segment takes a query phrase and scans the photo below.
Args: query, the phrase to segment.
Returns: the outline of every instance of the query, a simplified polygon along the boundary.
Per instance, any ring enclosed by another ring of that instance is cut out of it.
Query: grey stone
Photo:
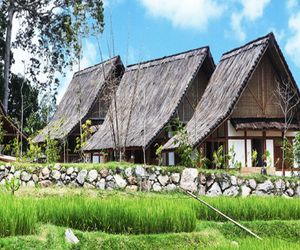
[[[201,173],[199,175],[199,181],[201,185],[205,185],[206,183],[206,178],[205,174]]]
[[[269,180],[266,181],[262,183],[257,185],[256,191],[258,191],[266,193],[270,193],[274,188],[274,187],[273,183]],[[257,192],[256,193],[257,195]]]
[[[97,179],[98,175],[98,174],[97,170],[93,169],[94,170],[90,170],[88,174],[88,177],[87,178],[90,183],[91,183]]]
[[[125,169],[125,174],[127,177],[132,176],[132,174],[133,172],[131,167],[129,167]]]
[[[215,175],[213,174],[209,174],[211,175],[206,176],[206,185],[208,188],[212,186],[215,181]]]
[[[173,191],[177,189],[177,186],[175,184],[171,183],[169,184],[165,187],[166,192],[167,191]]]
[[[59,170],[53,170],[51,174],[52,178],[56,180],[59,180],[61,176],[61,174]]]
[[[69,167],[68,169],[67,167],[66,173],[67,175],[71,175],[74,171],[74,168],[73,167]]]
[[[222,176],[224,177],[220,179],[219,182],[220,186],[223,191],[231,186],[230,178],[227,176]]]
[[[32,176],[30,175],[32,174],[25,172],[27,171],[23,171],[21,174],[21,180],[26,182],[30,180]]]
[[[0,180],[4,179],[6,175],[5,172],[0,172]]]
[[[81,170],[78,174],[76,179],[79,184],[82,185],[84,184],[82,183],[84,183],[87,176],[87,170],[83,169],[84,170]]]
[[[241,188],[241,195],[242,197],[246,197],[250,195],[251,193],[251,188],[247,187],[246,185],[242,185]]]
[[[240,186],[243,184],[244,184],[245,180],[240,178],[237,178],[237,185]]]
[[[149,180],[145,180],[141,182],[141,191],[150,191],[151,187],[151,182]]]
[[[200,195],[204,196],[206,193],[206,186],[204,185],[199,185],[199,190],[198,195]]]
[[[52,182],[49,180],[43,180],[38,183],[43,187],[48,187],[52,185]]]
[[[36,175],[38,174],[34,174],[33,173],[32,178],[34,182],[38,182],[39,180],[38,176]]]
[[[63,180],[64,181],[67,175],[65,174],[67,173],[62,173],[61,176],[61,180]]]
[[[55,170],[59,170],[57,171],[61,170],[61,164],[60,163],[56,163],[53,168]]]
[[[130,185],[134,185],[137,184],[137,180],[135,176],[132,176],[128,177],[128,182]]]
[[[251,189],[255,189],[257,185],[256,181],[254,179],[250,179],[249,182],[249,186]]]
[[[113,180],[113,176],[112,175],[108,175],[106,178],[106,181],[110,181]]]
[[[232,185],[236,186],[238,184],[237,181],[237,177],[235,176],[231,176],[230,179]]]
[[[21,174],[21,172],[22,171],[18,170],[14,172],[14,177],[16,178],[20,178]]]
[[[284,193],[285,187],[285,182],[281,179],[277,179],[279,180],[276,180],[274,184],[275,184],[275,187],[277,191],[282,193],[283,191]]]
[[[171,175],[171,179],[172,183],[178,184],[180,180],[180,174],[178,173],[172,173]]]
[[[65,232],[65,238],[66,242],[70,243],[71,244],[75,244],[79,243],[79,239],[77,238],[71,229],[67,229]]]
[[[145,168],[141,166],[137,166],[135,169],[135,172],[136,176],[141,177],[143,177],[147,175],[147,173],[145,169],[143,169]]]
[[[15,167],[13,166],[11,166],[10,171],[10,173],[14,173],[15,171]]]
[[[162,190],[162,189],[161,185],[157,182],[153,184],[153,191],[158,192]]]
[[[207,192],[207,194],[206,192],[207,196],[209,196],[213,197],[222,195],[222,192],[220,187],[218,183],[216,182],[214,182],[214,183]]]
[[[292,188],[288,188],[285,193],[287,195],[291,197],[294,195],[294,190]]]
[[[158,178],[158,180],[162,186],[166,186],[166,185],[168,182],[169,181],[169,177],[166,175],[159,175]]]
[[[300,197],[300,185],[298,184],[297,188],[295,190],[295,195],[296,197]]]
[[[75,180],[77,177],[77,173],[75,172],[73,172],[70,176],[72,180]]]
[[[109,173],[108,169],[101,169],[100,172],[100,174],[102,178],[106,178],[109,174]]]
[[[136,192],[138,190],[138,186],[136,185],[130,185],[126,187],[125,190],[129,192]]]
[[[106,187],[108,190],[112,190],[116,188],[116,183],[113,181],[110,181],[106,182]]]
[[[187,168],[183,170],[180,183],[180,187],[186,190],[188,190],[192,192],[195,192],[197,189],[198,182],[197,180],[198,174],[198,170],[194,168]]]
[[[7,174],[9,175],[5,178],[10,181],[14,176],[11,172],[10,174]]]
[[[268,193],[264,192],[266,191],[258,190],[254,190],[252,193],[252,195],[261,196],[269,196],[274,194]]]
[[[106,183],[104,178],[101,178],[103,179],[99,179],[101,180],[96,183],[96,188],[101,189],[99,190],[104,190],[105,188]]]
[[[232,186],[230,187],[223,192],[223,195],[226,196],[232,196],[234,197],[238,195],[239,193],[239,187],[237,186]]]
[[[157,177],[155,173],[154,173],[149,176],[149,180],[153,180],[152,181],[156,180]]]
[[[114,174],[114,178],[116,183],[117,188],[121,188],[122,189],[126,187],[127,183],[125,179],[120,175],[116,174],[115,176]]]
[[[44,167],[41,171],[42,175],[45,177],[49,177],[50,173],[50,169],[48,167]]]

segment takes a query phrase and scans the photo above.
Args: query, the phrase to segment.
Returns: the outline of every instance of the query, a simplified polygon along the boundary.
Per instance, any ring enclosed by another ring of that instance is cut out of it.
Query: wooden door
[[[275,139],[274,142],[274,165],[277,171],[283,170],[282,169],[282,139]]]

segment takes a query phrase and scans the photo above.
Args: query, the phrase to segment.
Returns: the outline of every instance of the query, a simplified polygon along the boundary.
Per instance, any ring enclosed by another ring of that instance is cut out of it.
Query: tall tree
[[[58,83],[56,72],[63,73],[67,66],[72,66],[74,59],[79,57],[81,48],[81,39],[89,34],[102,32],[104,27],[103,8],[102,0],[2,0],[0,3],[0,10],[5,23],[4,70],[4,95],[3,102],[6,112],[8,108],[10,71],[11,63],[11,47],[20,48],[28,52],[31,56],[28,67],[29,71],[27,76],[38,85],[40,89],[46,90],[49,85]],[[20,21],[20,28],[18,29],[15,41],[12,44],[12,31],[14,17]],[[46,78],[42,80],[38,77],[41,72]]]

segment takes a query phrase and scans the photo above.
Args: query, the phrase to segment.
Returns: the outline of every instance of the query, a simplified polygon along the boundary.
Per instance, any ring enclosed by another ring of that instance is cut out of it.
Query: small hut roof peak
[[[81,70],[75,72],[73,76],[73,77],[88,73],[93,72],[91,71],[97,70],[100,66],[102,67],[108,63],[112,63],[112,64],[116,62],[120,62],[120,57],[118,54],[117,56],[110,58],[99,63],[85,68]]]
[[[222,54],[222,56],[220,60],[221,61],[225,60],[233,56],[237,56],[236,55],[247,51],[253,48],[254,47],[262,45],[267,44],[271,41],[273,42],[275,39],[274,35],[272,32],[268,34],[267,35],[260,37],[245,44],[239,47],[233,49]]]
[[[163,63],[167,63],[172,62],[178,60],[182,60],[182,59],[197,55],[208,54],[212,58],[211,54],[210,53],[209,46],[204,46],[198,48],[189,50],[182,52],[170,55],[141,62],[129,65],[127,67],[126,71],[128,71],[146,68],[159,65]]]

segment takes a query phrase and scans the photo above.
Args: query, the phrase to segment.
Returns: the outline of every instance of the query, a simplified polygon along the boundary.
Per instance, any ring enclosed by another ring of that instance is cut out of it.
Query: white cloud
[[[287,41],[285,48],[285,49],[287,53],[292,59],[297,66],[300,67],[300,10],[298,13],[291,15],[289,19],[288,26],[292,34]]]
[[[246,33],[243,27],[243,22],[245,21],[249,22],[253,22],[262,17],[264,12],[264,10],[271,0],[241,0],[239,1],[242,6],[242,10],[233,12],[231,16],[231,27],[234,32],[238,38],[239,40],[244,41],[246,37]]]
[[[161,17],[166,19],[172,23],[176,27],[187,28],[191,28],[199,30],[205,30],[209,22],[210,21],[221,16],[225,8],[226,7],[215,0],[169,0],[138,0],[147,10],[150,15],[154,17]]]
[[[288,10],[293,10],[298,7],[298,0],[287,0],[286,5]]]

